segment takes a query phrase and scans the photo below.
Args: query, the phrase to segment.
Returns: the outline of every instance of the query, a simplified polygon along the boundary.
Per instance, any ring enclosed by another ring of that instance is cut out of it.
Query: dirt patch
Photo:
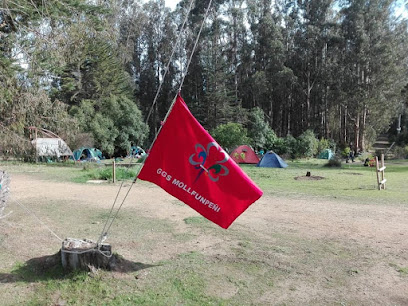
[[[113,228],[110,242],[125,259],[119,256],[113,274],[114,279],[122,279],[133,293],[138,288],[155,288],[157,282],[171,280],[174,274],[184,283],[183,275],[197,276],[205,285],[211,296],[230,299],[231,304],[250,304],[327,305],[345,304],[366,305],[374,303],[385,305],[408,305],[408,278],[405,272],[408,266],[408,207],[401,205],[360,204],[312,198],[294,199],[265,195],[253,205],[226,231],[207,223],[186,224],[185,218],[200,217],[197,213],[152,184],[138,183],[133,188]],[[6,294],[1,298],[12,304],[17,296],[21,297],[20,304],[25,304],[24,298],[33,293],[38,279],[35,275],[45,275],[43,271],[55,267],[56,257],[38,257],[44,254],[54,254],[60,247],[59,242],[33,217],[24,213],[13,201],[22,202],[34,210],[44,222],[59,233],[68,235],[93,238],[94,233],[100,234],[103,218],[87,216],[85,209],[102,213],[108,212],[117,193],[119,185],[109,184],[95,184],[86,185],[45,181],[28,175],[14,173],[12,182],[12,200],[8,209],[13,208],[14,213],[0,223],[0,288]],[[29,272],[30,277],[26,288],[16,285]],[[299,176],[296,180],[317,180],[325,178],[318,176]],[[26,263],[32,269],[15,268],[16,262]],[[187,274],[194,270],[196,274]],[[76,214],[76,218],[68,217]]]
[[[293,178],[296,180],[308,180],[312,181],[325,179],[324,177],[320,176],[316,176],[310,175],[312,176],[300,176]]]

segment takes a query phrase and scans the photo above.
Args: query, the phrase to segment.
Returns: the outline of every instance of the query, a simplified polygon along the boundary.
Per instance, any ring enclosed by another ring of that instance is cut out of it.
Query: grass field
[[[36,219],[26,213],[17,203],[27,206],[52,229],[71,237],[85,238],[98,236],[110,206],[98,205],[98,199],[85,197],[89,185],[85,180],[101,178],[99,172],[107,172],[104,165],[100,170],[82,166],[36,165],[0,163],[0,168],[10,172],[18,194],[14,193],[7,209],[14,212],[0,222],[0,288],[2,294],[0,305],[403,305],[408,303],[408,270],[407,239],[408,193],[407,189],[408,165],[406,161],[386,162],[387,190],[377,191],[375,169],[363,167],[361,163],[343,164],[343,168],[325,168],[321,160],[290,161],[288,169],[267,169],[246,165],[242,167],[264,191],[265,195],[226,231],[209,222],[175,199],[164,194],[150,183],[138,182],[140,194],[150,198],[145,199],[134,196],[132,202],[122,210],[112,229],[112,237],[108,241],[123,259],[129,262],[128,269],[120,272],[105,271],[64,273],[58,263],[49,262],[60,246]],[[115,191],[120,184],[105,183],[91,188],[103,200],[105,189]],[[308,172],[323,179],[317,180],[294,179],[304,176]]]

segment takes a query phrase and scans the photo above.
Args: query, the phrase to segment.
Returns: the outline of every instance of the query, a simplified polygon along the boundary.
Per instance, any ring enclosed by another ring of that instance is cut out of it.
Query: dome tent
[[[73,156],[75,161],[98,161],[102,159],[103,159],[102,154],[102,153],[99,149],[86,147],[80,147],[82,148],[76,150],[73,152]]]
[[[329,160],[334,158],[334,154],[331,149],[326,149],[322,151],[318,156],[319,159],[327,159]]]
[[[285,168],[288,166],[284,160],[278,155],[272,151],[269,151],[264,155],[257,165],[257,167],[264,167],[281,168]]]
[[[256,164],[259,162],[259,159],[254,151],[250,146],[246,145],[240,145],[232,151],[230,155],[233,160],[237,163]]]

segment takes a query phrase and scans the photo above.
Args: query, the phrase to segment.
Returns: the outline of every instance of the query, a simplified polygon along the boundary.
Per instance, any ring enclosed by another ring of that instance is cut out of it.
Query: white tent
[[[59,157],[64,156],[72,156],[73,154],[71,150],[65,142],[65,141],[60,138],[37,138],[32,141],[32,143],[35,147],[36,148],[37,156]]]

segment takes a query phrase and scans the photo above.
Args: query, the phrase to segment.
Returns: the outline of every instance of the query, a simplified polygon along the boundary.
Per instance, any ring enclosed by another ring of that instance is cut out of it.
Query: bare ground
[[[256,259],[279,271],[285,272],[275,279],[272,287],[253,296],[253,304],[276,305],[282,304],[297,305],[309,304],[398,305],[408,305],[408,207],[401,205],[366,205],[314,198],[302,199],[287,199],[271,196],[264,196],[240,216],[228,231],[244,233],[253,244],[251,251]],[[58,203],[62,198],[64,203],[81,203],[89,207],[109,209],[118,190],[119,184],[85,185],[44,181],[25,174],[13,174],[12,179],[12,196],[8,210],[15,210],[14,215],[0,222],[0,244],[2,239],[6,254],[0,263],[0,271],[9,269],[18,261],[22,262],[34,257],[52,253],[58,249],[59,243],[35,218],[23,216],[17,212],[23,210],[17,203]],[[126,215],[131,211],[139,215],[154,219],[172,222],[180,234],[195,234],[195,238],[171,244],[165,235],[148,250],[142,249],[143,239],[157,239],[157,235],[136,237],[137,233],[130,233],[126,243],[122,240],[112,241],[113,247],[127,259],[152,264],[161,260],[171,259],[182,251],[196,251],[212,257],[216,260],[234,260],[230,249],[237,246],[236,236],[223,235],[223,230],[204,233],[185,223],[183,219],[199,215],[185,205],[178,205],[176,200],[156,186],[142,182],[132,187],[121,214]],[[63,216],[56,220],[51,213],[39,217],[63,238],[76,234],[65,225]],[[223,286],[208,287],[208,294],[229,299],[238,293],[238,287],[225,282]],[[89,224],[89,235],[99,233],[102,223]],[[3,276],[0,286],[12,293],[14,285],[5,281]],[[129,185],[124,185],[122,196]],[[78,213],[78,224],[82,220]],[[126,222],[122,219],[116,222]]]

